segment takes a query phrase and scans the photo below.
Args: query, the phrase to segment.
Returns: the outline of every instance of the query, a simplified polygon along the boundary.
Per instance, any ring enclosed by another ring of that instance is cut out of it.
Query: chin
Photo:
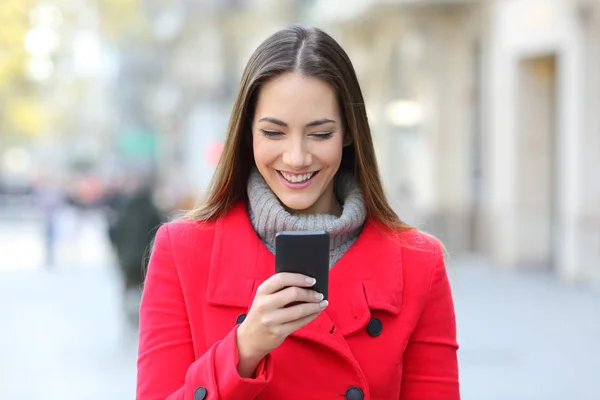
[[[285,198],[279,198],[284,207],[290,210],[300,213],[309,209],[316,203],[316,198],[314,201],[305,199],[292,199],[283,197]]]

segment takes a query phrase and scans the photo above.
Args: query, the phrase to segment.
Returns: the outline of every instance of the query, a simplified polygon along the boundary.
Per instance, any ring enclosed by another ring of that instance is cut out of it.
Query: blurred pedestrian
[[[143,281],[143,269],[144,257],[154,237],[156,230],[163,221],[161,213],[154,203],[151,187],[146,185],[134,188],[131,194],[122,193],[113,204],[117,208],[115,217],[109,229],[109,237],[116,252],[119,268],[123,282],[123,312],[131,324],[137,324],[137,320],[141,290],[141,285]]]
[[[57,216],[65,200],[63,194],[58,186],[52,182],[47,182],[39,188],[37,196],[42,214],[43,224],[43,231],[45,254],[45,267],[50,268],[55,267],[56,259],[57,225]]]
[[[231,118],[225,145],[207,201],[185,219],[162,226],[157,234],[143,292],[140,317],[137,399],[334,399],[459,399],[456,334],[454,308],[439,241],[403,223],[386,201],[378,170],[363,98],[353,67],[344,50],[323,31],[296,26],[276,32],[257,48],[246,67]],[[285,273],[273,274],[275,232],[287,230],[328,230],[330,237],[329,303],[311,288],[315,282],[305,275]]]
[[[118,225],[119,212],[123,207],[129,196],[128,196],[126,188],[126,180],[122,177],[114,177],[112,181],[107,185],[107,189],[102,200],[101,205],[106,221],[108,230],[107,234],[111,245],[115,246],[115,229]]]

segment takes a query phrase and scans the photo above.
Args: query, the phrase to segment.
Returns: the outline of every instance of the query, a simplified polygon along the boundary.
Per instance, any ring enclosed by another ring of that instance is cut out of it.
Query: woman
[[[340,46],[323,31],[295,26],[275,33],[258,47],[246,67],[231,118],[224,150],[206,203],[184,220],[164,225],[157,233],[141,304],[137,400],[268,399],[459,399],[454,305],[438,241],[404,224],[387,204],[380,180],[362,95],[350,60]],[[306,276],[286,273],[274,274],[274,240],[276,231],[291,230],[327,230],[331,236],[330,256],[329,303],[309,288],[315,283]]]

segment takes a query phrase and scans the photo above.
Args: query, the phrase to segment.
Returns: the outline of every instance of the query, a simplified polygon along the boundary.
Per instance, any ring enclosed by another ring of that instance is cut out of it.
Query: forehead
[[[305,76],[298,73],[287,73],[267,81],[260,89],[255,111],[255,120],[267,116],[279,118],[289,123],[296,121],[301,122],[327,117],[334,119],[339,119],[339,113],[336,93],[328,83],[318,78]]]

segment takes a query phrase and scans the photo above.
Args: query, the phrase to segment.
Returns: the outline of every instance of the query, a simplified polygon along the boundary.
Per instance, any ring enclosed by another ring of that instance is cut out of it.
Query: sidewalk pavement
[[[556,281],[551,275],[489,268],[485,263],[474,261],[457,261],[455,266],[449,266],[456,306],[459,342],[460,346],[459,356],[462,398],[469,400],[595,400],[600,399],[600,296],[583,288],[569,286]]]
[[[52,270],[10,270],[0,271],[0,386],[0,399],[89,400],[130,400],[134,398],[136,348],[135,333],[128,332],[120,314],[120,292],[114,272],[111,268],[59,268]]]

